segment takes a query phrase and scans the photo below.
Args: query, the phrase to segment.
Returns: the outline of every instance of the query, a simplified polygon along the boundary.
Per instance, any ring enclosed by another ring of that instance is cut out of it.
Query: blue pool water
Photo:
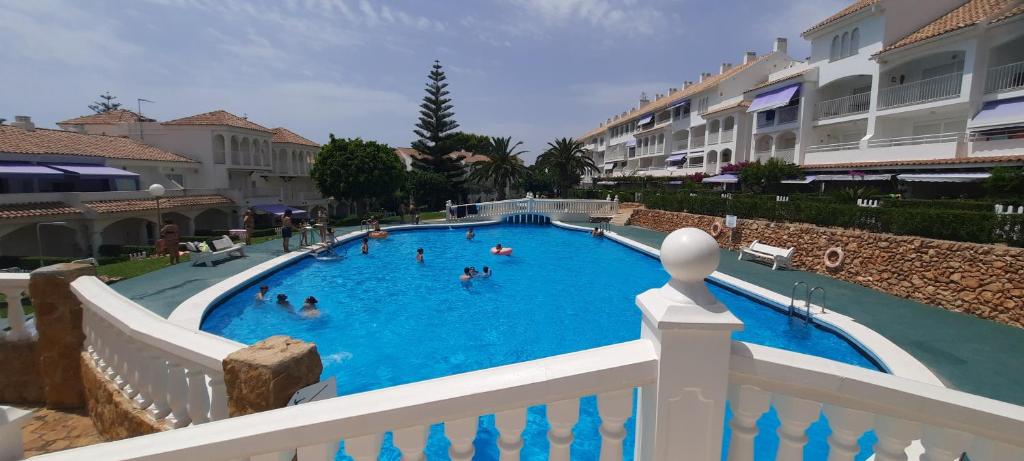
[[[343,395],[603,346],[639,338],[641,317],[634,297],[645,290],[663,285],[668,277],[657,260],[609,240],[548,226],[478,226],[476,240],[466,241],[464,228],[397,232],[384,240],[371,240],[369,255],[361,255],[356,241],[337,248],[344,258],[327,262],[311,258],[289,266],[231,296],[209,313],[201,328],[244,343],[253,343],[272,335],[283,334],[316,343],[324,364],[323,376],[337,376],[339,393]],[[848,342],[830,332],[801,323],[732,290],[709,283],[710,290],[746,324],[744,330],[734,334],[734,339],[811,354],[872,369],[878,366]],[[594,399],[584,399],[573,449],[573,459],[597,459],[599,422]],[[318,299],[323,316],[310,320],[273,304],[253,301],[258,286],[269,285],[271,297],[284,292],[297,309],[310,294]],[[523,459],[546,459],[544,407],[530,409]],[[483,417],[477,443],[477,459],[498,459],[492,417]],[[762,433],[757,440],[759,452],[769,456],[777,442],[774,432],[779,423],[772,412],[761,419]],[[812,427],[809,459],[824,459],[827,426],[823,419]],[[464,266],[486,267],[491,266],[495,276],[464,285],[457,280]],[[442,425],[434,426],[427,451],[442,454],[448,451]],[[488,249],[498,242],[515,250],[512,257],[491,256]],[[425,249],[425,264],[415,262],[416,248]],[[386,444],[384,459],[398,459],[398,454]],[[632,430],[626,451],[631,454]]]

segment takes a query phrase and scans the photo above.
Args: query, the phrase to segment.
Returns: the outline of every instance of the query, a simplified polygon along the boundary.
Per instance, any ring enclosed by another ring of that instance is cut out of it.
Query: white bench
[[[214,262],[232,257],[236,257],[245,256],[244,251],[244,243],[235,244],[227,235],[211,242],[213,247],[210,252],[190,252],[192,266],[204,264],[208,267],[212,267]]]
[[[747,247],[740,249],[739,260],[744,260],[744,255],[750,255],[757,258],[770,260],[773,262],[772,269],[775,270],[781,267],[789,268],[795,248],[786,249],[767,245],[756,240]]]

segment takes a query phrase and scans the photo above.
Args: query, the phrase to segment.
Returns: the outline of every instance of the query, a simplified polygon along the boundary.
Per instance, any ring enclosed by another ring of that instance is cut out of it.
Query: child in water
[[[418,248],[417,251],[416,256],[416,260],[419,264],[424,262],[424,252],[423,248]]]
[[[475,233],[473,229],[474,228],[469,228],[469,229],[466,234],[466,239],[469,240],[473,240],[474,236],[475,238]]]
[[[300,311],[300,315],[307,318],[312,318],[319,317],[321,313],[320,312],[317,307],[317,300],[314,296],[310,296],[306,298],[305,302]]]
[[[266,300],[268,294],[269,288],[267,285],[262,285],[264,286],[260,286],[259,291],[256,296],[256,300],[261,302]]]
[[[369,250],[368,247],[368,243],[369,239],[365,236],[362,240],[361,251],[362,254],[368,254]]]
[[[481,276],[485,278],[488,278],[492,276],[492,272],[489,268],[488,266],[483,266]]]

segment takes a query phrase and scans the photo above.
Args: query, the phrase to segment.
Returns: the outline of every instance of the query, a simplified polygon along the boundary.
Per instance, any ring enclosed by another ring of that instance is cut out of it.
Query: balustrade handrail
[[[769,347],[734,341],[730,361],[730,384],[734,386],[750,385],[769,392],[832,405],[842,408],[897,418],[910,422],[955,430],[1009,444],[1021,445],[1024,432],[1024,407],[984,397],[817,357]]]
[[[173,323],[126,298],[95,277],[81,277],[70,284],[71,288],[86,309],[94,313],[132,339],[166,352],[190,363],[214,370],[222,370],[222,360],[233,352],[245,347],[243,344],[201,331],[187,328]]]
[[[430,425],[440,422],[472,418],[474,431],[478,416],[568,400],[601,393],[627,390],[654,382],[657,376],[657,360],[654,348],[650,341],[641,339],[577,352],[407,384],[238,417],[187,428],[44,455],[35,459],[44,460],[113,459],[126,460],[233,459],[333,443],[405,428]]]
[[[963,72],[956,72],[900,85],[896,85],[880,89],[879,94],[879,108],[888,108],[933,101],[958,96],[961,91]]]
[[[826,144],[822,144],[808,147],[806,152],[824,152],[854,149],[858,149],[860,145],[860,141],[853,141],[851,142],[845,142]]]
[[[995,67],[992,67],[987,70],[985,93],[991,93],[1021,88],[1024,88],[1024,61],[1017,62]]]
[[[923,135],[898,137],[879,139],[873,139],[868,141],[868,148],[881,147],[890,147],[939,143],[956,142],[964,140],[965,134],[961,132],[954,132],[952,133],[943,133]]]
[[[870,106],[870,91],[828,100],[821,101],[815,104],[815,118],[820,120],[869,112]]]

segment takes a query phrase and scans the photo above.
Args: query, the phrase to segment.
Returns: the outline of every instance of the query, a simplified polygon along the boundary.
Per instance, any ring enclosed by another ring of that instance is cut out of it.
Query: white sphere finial
[[[164,195],[166,190],[165,187],[160,184],[153,184],[148,188],[148,192],[155,197],[160,197]]]
[[[666,237],[661,246],[661,261],[664,268],[675,280],[690,282],[696,282],[701,281],[717,269],[720,258],[719,246],[715,239],[701,229],[689,227],[675,230]]]

